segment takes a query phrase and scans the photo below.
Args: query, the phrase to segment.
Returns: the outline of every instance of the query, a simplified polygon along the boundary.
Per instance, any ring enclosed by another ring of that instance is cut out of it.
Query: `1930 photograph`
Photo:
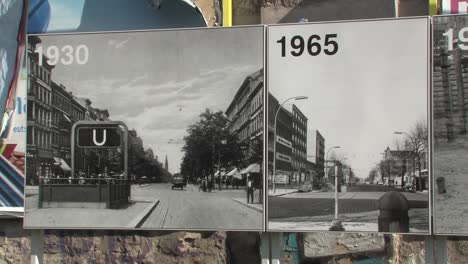
[[[468,27],[468,15],[457,15],[453,16],[437,16],[433,18],[433,42],[433,92],[432,96],[433,104],[434,170],[435,187],[434,194],[434,234],[468,234],[468,222],[459,220],[468,217],[468,207],[466,203],[468,196],[467,160],[466,159],[468,143],[468,125],[467,90],[468,85],[466,75],[468,64],[466,47],[467,43],[466,34]]]
[[[229,28],[63,34],[29,35],[28,42],[27,168],[24,228],[78,228],[220,230],[264,230],[263,203],[263,98],[264,26]]]
[[[267,169],[268,185],[268,231],[360,231],[395,233],[428,233],[430,224],[429,209],[429,192],[430,188],[428,128],[429,74],[429,26],[427,18],[414,18],[320,23],[306,23],[291,25],[276,25],[268,27],[268,136],[268,165]]]

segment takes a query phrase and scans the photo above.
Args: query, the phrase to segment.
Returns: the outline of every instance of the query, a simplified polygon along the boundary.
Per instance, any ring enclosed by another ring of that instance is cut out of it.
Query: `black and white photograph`
[[[433,105],[433,140],[434,151],[433,155],[434,163],[434,234],[468,234],[468,222],[462,221],[468,217],[468,207],[466,203],[468,199],[468,169],[467,165],[468,143],[468,57],[468,40],[467,36],[468,26],[468,15],[454,15],[450,16],[434,16],[433,21],[433,91],[432,95]]]
[[[112,229],[207,230],[264,230],[263,180],[264,160],[263,106],[264,98],[264,26],[225,28],[129,31],[74,34],[37,34],[28,36],[28,90],[25,209],[24,228]]]
[[[268,192],[267,210],[269,231],[340,231],[398,233],[428,233],[430,225],[429,206],[430,177],[429,162],[428,124],[430,51],[429,46],[429,18],[412,18],[320,23],[308,23],[268,26],[267,82],[268,102],[268,162],[267,166]]]

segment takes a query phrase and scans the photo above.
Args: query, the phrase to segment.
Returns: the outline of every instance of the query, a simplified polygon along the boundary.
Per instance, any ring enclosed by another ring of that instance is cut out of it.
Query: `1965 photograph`
[[[25,221],[24,228],[79,228],[219,230],[264,230],[263,203],[263,106],[264,90],[263,71],[264,51],[264,26],[252,27],[68,34],[30,35],[28,39],[28,86]]]
[[[268,136],[268,231],[359,231],[397,233],[428,233],[430,225],[429,208],[429,196],[430,186],[428,126],[429,58],[429,27],[428,18],[396,19],[285,25],[276,25],[268,27]]]

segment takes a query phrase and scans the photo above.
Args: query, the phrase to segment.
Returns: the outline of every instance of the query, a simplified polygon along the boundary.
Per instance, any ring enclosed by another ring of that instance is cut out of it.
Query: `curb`
[[[261,213],[263,213],[263,210],[255,206],[248,204],[242,202],[238,200],[233,198],[232,200],[249,208],[257,211]]]
[[[298,193],[300,191],[295,190],[297,191],[293,191],[280,194],[268,194],[268,196],[275,197],[277,197],[286,195],[294,193]]]
[[[127,225],[127,227],[132,228],[140,228],[146,220],[151,214],[160,202],[159,199],[156,199],[141,213],[132,221]]]

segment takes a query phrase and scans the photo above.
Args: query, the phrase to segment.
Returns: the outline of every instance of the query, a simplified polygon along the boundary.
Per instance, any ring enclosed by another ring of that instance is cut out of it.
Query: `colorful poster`
[[[442,2],[442,8],[441,13],[444,14],[463,14],[468,12],[468,1],[466,0],[441,0]]]

